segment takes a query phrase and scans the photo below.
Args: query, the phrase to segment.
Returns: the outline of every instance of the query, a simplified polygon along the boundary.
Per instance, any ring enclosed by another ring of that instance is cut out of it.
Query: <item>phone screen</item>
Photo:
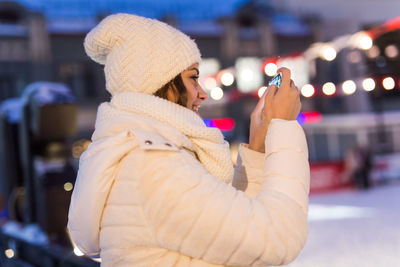
[[[281,84],[282,79],[281,74],[282,73],[278,73],[268,84],[268,86],[275,85],[279,88]]]

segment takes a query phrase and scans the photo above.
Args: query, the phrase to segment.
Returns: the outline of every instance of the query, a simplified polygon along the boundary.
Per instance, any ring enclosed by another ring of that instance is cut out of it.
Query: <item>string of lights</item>
[[[355,49],[348,53],[347,60],[351,63],[357,63],[361,61],[361,55],[359,51],[364,51],[366,57],[372,60],[377,59],[381,53],[379,48],[374,44],[374,40],[385,33],[400,29],[400,17],[397,17],[379,26],[373,28],[367,31],[360,31],[353,34],[340,36],[329,42],[323,43],[320,42],[312,44],[308,49],[303,52],[284,56],[259,59],[242,59],[238,62],[234,66],[220,70],[216,66],[219,63],[212,62],[216,71],[212,73],[207,73],[200,78],[202,85],[209,93],[212,99],[217,100],[221,100],[224,96],[224,92],[223,88],[231,86],[236,81],[238,90],[244,93],[254,93],[255,90],[260,98],[266,88],[262,85],[264,73],[268,78],[276,75],[279,66],[285,66],[303,71],[305,73],[300,74],[292,72],[293,76],[298,76],[296,81],[300,87],[301,95],[307,98],[318,96],[351,95],[361,88],[367,92],[374,91],[378,86],[382,86],[385,90],[390,91],[400,86],[398,77],[385,76],[379,77],[365,77],[360,79],[348,80],[336,84],[331,81],[327,81],[320,86],[309,83],[309,78],[315,70],[313,68],[313,61],[319,58],[326,61],[334,61],[340,51],[346,48]],[[393,59],[399,56],[399,51],[397,46],[393,44],[389,44],[384,49],[384,53],[386,57]]]

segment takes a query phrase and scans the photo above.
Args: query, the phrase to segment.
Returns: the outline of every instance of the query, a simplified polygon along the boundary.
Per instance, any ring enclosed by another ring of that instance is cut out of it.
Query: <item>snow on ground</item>
[[[309,223],[309,236],[305,247],[300,256],[288,267],[400,267],[400,181],[395,181],[390,183],[376,186],[366,191],[351,190],[326,194],[310,196]]]

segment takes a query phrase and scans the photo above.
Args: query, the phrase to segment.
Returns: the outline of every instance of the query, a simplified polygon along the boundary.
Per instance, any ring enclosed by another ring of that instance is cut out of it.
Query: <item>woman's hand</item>
[[[282,81],[279,89],[274,85],[269,87],[260,99],[251,115],[249,148],[258,152],[265,153],[265,137],[270,121],[275,118],[286,120],[295,120],[300,112],[301,106],[300,98],[298,89],[291,79],[291,73],[289,69],[285,68],[278,69],[278,73],[281,72],[282,76]]]

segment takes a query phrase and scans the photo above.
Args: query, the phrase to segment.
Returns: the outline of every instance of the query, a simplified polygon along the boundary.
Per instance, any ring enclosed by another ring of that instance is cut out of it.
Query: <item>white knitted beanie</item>
[[[128,91],[152,94],[194,63],[200,62],[201,56],[198,48],[194,41],[186,35],[178,30],[160,21],[129,14],[118,13],[107,17],[88,33],[85,39],[84,45],[86,52],[94,61],[105,65],[106,88],[112,95]]]

